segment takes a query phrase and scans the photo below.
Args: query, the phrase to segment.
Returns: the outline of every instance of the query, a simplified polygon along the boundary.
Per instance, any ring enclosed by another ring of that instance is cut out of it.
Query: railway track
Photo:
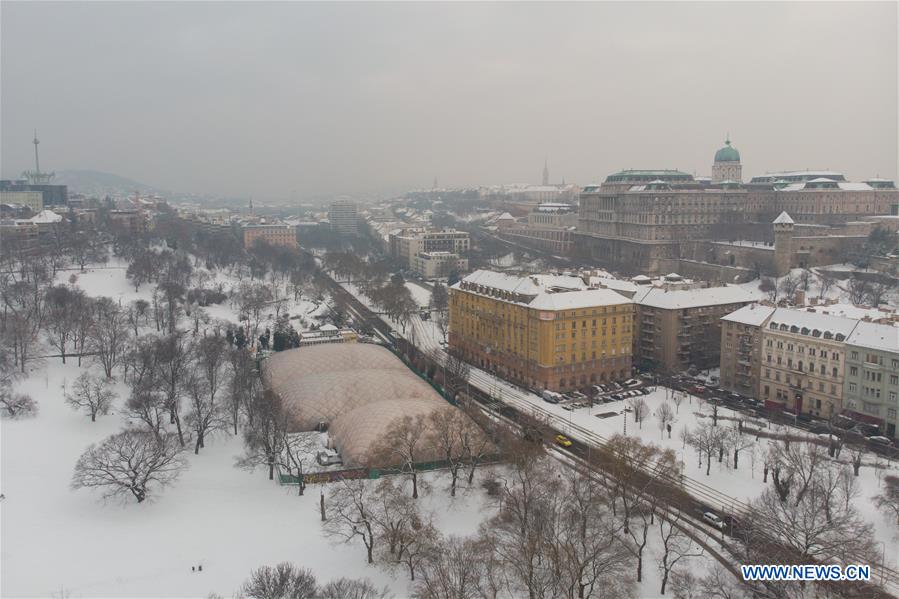
[[[573,441],[570,448],[557,448],[590,467],[593,472],[607,476],[608,460],[613,459],[609,447],[609,439],[572,422],[523,398],[522,391],[484,372],[472,367],[469,379],[470,386],[469,395],[482,406],[522,428],[527,426],[541,427],[544,441],[550,445],[555,434],[565,434]],[[700,519],[703,512],[711,510],[722,514],[727,525],[721,532],[721,543],[737,559],[736,549],[728,545],[728,541],[739,541],[746,532],[741,524],[760,517],[745,501],[728,495],[690,477],[672,474],[655,467],[642,473],[647,477],[645,492],[651,493],[696,522],[697,527],[705,531],[705,526]],[[322,282],[344,300],[344,304],[359,322],[365,323],[381,339],[410,357],[435,362],[434,355],[425,352],[402,338],[394,337],[392,327],[339,283],[321,272]],[[899,592],[899,571],[881,564],[872,563],[872,579],[881,583],[881,588],[872,584],[864,585],[864,593],[858,596],[873,597],[895,597]],[[789,548],[771,543],[772,555],[789,555]],[[437,357],[446,352],[436,348]],[[729,569],[736,574],[732,559]],[[503,392],[499,397],[495,396],[498,390]],[[867,563],[864,559],[856,563]]]

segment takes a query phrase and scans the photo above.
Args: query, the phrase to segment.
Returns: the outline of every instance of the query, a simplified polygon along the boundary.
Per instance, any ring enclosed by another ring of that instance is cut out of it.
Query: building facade
[[[880,426],[885,436],[896,439],[899,405],[899,328],[890,325],[867,322],[859,322],[855,329],[848,337],[845,344],[846,368],[843,403],[846,413],[854,419]]]
[[[770,223],[782,212],[787,212],[797,226],[796,236],[818,237],[815,245],[821,246],[825,237],[845,236],[835,251],[842,251],[846,246],[864,244],[864,235],[850,240],[843,229],[847,224],[879,215],[887,215],[899,199],[899,193],[893,181],[874,179],[864,182],[848,182],[842,174],[829,171],[810,171],[770,173],[743,184],[740,154],[728,142],[716,152],[711,179],[701,179],[677,170],[625,170],[608,176],[602,184],[586,186],[581,192],[576,246],[580,253],[623,271],[635,271],[658,274],[667,260],[686,259],[734,266],[735,253],[720,255],[708,244],[712,241],[771,241]],[[798,225],[817,225],[823,228],[814,235],[798,232]],[[817,258],[810,253],[805,260]]]
[[[720,368],[720,388],[748,397],[757,399],[759,395],[759,385],[762,356],[762,334],[764,326],[768,319],[775,311],[774,307],[756,304],[750,304],[721,318]]]
[[[427,279],[443,278],[448,276],[453,273],[459,273],[467,271],[468,267],[468,260],[452,252],[441,252],[421,252],[414,256],[412,262],[414,270],[423,277]]]
[[[577,225],[577,210],[572,204],[554,202],[540,204],[527,214],[527,223],[518,223],[507,213],[497,219],[497,232],[500,237],[524,246],[552,253],[556,255],[565,255],[571,252],[573,236]]]
[[[416,270],[416,257],[421,253],[444,252],[460,256],[470,250],[470,238],[468,233],[449,228],[435,229],[412,228],[393,231],[389,234],[389,246],[391,256],[404,265],[411,269]]]
[[[762,332],[762,353],[764,357],[760,366],[760,398],[768,409],[782,410],[828,419],[842,412],[845,365],[845,342],[857,325],[858,321],[837,316],[788,308],[777,308],[764,325]]]
[[[590,289],[578,277],[516,277],[489,271],[476,271],[450,288],[449,348],[452,353],[477,366],[522,385],[539,390],[567,391],[606,381],[625,379],[631,375],[634,308],[631,300],[609,289]]]
[[[245,248],[249,249],[258,241],[263,241],[273,245],[291,248],[297,248],[298,246],[296,235],[296,229],[290,225],[282,224],[267,224],[265,225],[245,225],[242,227],[243,235],[243,243]]]
[[[26,206],[35,214],[43,210],[43,194],[38,191],[0,191],[0,204],[13,204]]]
[[[634,296],[636,311],[636,331],[633,351],[636,364],[642,369],[676,373],[694,367],[702,369],[716,367],[719,363],[721,336],[721,318],[753,301],[753,296],[744,289],[734,286],[704,287],[697,284],[683,284],[673,281],[661,286],[652,286],[637,291]],[[677,279],[678,275],[669,275],[668,278]]]
[[[354,236],[359,234],[358,221],[359,217],[356,203],[348,199],[339,199],[330,204],[328,215],[332,229],[342,235],[349,235]]]

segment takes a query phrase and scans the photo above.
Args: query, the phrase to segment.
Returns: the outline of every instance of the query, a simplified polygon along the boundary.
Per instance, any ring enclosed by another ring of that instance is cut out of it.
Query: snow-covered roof
[[[585,290],[551,293],[542,293],[529,303],[529,307],[540,310],[564,310],[585,308],[604,305],[611,305],[631,303],[631,300],[611,289],[583,289]]]
[[[43,210],[33,217],[29,219],[32,223],[41,224],[54,223],[62,221],[62,216],[53,212],[49,210]]]
[[[566,275],[539,274],[530,276],[536,283],[546,288],[556,288],[572,290],[578,290],[587,288],[587,286],[581,278],[576,276]]]
[[[782,211],[778,217],[773,221],[773,224],[794,224],[793,219],[788,215],[786,211]]]
[[[477,270],[464,278],[463,281],[477,285],[482,285],[494,289],[525,295],[536,295],[542,291],[542,288],[535,283],[530,278],[514,276],[492,271],[482,270]]]
[[[328,423],[330,433],[347,465],[360,466],[367,462],[372,444],[383,439],[393,421],[407,415],[414,416],[452,408],[436,393],[432,387],[411,371],[390,351],[376,344],[343,343],[314,345],[275,353],[263,362],[263,374],[266,385],[279,394],[293,418],[294,430],[312,430],[323,422]],[[427,460],[437,458],[436,448],[422,448]]]
[[[479,270],[467,276],[452,288],[461,289],[463,283],[483,286],[489,289],[516,294],[525,297],[524,302],[508,298],[508,302],[543,310],[559,310],[585,308],[596,306],[631,303],[630,299],[610,289],[588,289],[585,283],[578,277],[562,275],[538,275],[518,277],[491,271]],[[471,293],[479,293],[467,287],[464,291]]]
[[[775,307],[761,305],[753,303],[743,307],[723,317],[722,320],[754,326],[761,326],[771,315],[775,311]]]
[[[515,220],[515,219],[510,213],[506,212],[505,212],[498,217],[497,217],[496,221],[503,220]]]
[[[754,298],[753,294],[739,286],[728,286],[686,289],[674,289],[653,286],[638,292],[633,299],[637,303],[645,306],[663,309],[677,309],[752,302]]]
[[[833,336],[841,335],[845,338],[851,333],[860,321],[852,319],[798,309],[784,308],[777,308],[768,323],[767,327],[785,325],[791,329],[795,326],[800,333],[805,332],[815,337],[820,337],[829,332]],[[819,331],[818,335],[813,333]]]
[[[339,330],[335,325],[331,324],[323,324],[319,329],[320,331],[327,332],[331,332]]]
[[[846,341],[847,344],[871,349],[894,352],[899,352],[899,328],[885,324],[879,324],[862,321],[858,323],[854,331],[849,336]]]

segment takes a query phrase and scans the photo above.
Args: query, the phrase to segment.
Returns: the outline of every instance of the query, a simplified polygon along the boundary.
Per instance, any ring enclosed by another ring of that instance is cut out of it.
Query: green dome
[[[727,138],[725,147],[718,150],[715,154],[714,161],[717,162],[740,162],[740,154],[736,149],[732,147],[729,139]]]

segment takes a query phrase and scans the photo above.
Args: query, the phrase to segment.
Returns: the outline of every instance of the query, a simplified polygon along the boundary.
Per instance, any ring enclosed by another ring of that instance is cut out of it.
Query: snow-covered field
[[[286,561],[314,570],[321,582],[340,577],[367,577],[379,585],[388,585],[398,597],[409,596],[409,580],[367,565],[362,545],[335,544],[322,534],[318,512],[319,486],[309,486],[304,497],[297,496],[295,487],[282,487],[268,479],[264,468],[251,473],[234,467],[235,459],[242,451],[241,437],[220,432],[198,455],[189,454],[190,466],[172,486],[162,491],[155,500],[138,504],[133,501],[104,503],[91,491],[69,489],[75,461],[88,446],[123,428],[124,422],[119,412],[127,391],[123,384],[116,385],[119,395],[113,412],[93,422],[64,403],[64,391],[82,371],[71,358],[66,366],[56,357],[33,363],[27,376],[15,389],[30,394],[41,404],[36,418],[1,421],[0,458],[4,499],[0,502],[2,583],[0,593],[3,597],[92,596],[205,596],[212,592],[231,597],[255,567]],[[428,474],[433,491],[422,498],[422,509],[432,512],[443,534],[474,534],[481,519],[490,514],[485,495],[478,486],[450,499],[443,473]],[[135,293],[121,268],[101,268],[78,274],[77,284],[94,296],[109,295],[125,302],[150,296],[150,285]],[[61,281],[67,281],[69,273],[60,273]],[[190,571],[201,564],[203,572]]]

